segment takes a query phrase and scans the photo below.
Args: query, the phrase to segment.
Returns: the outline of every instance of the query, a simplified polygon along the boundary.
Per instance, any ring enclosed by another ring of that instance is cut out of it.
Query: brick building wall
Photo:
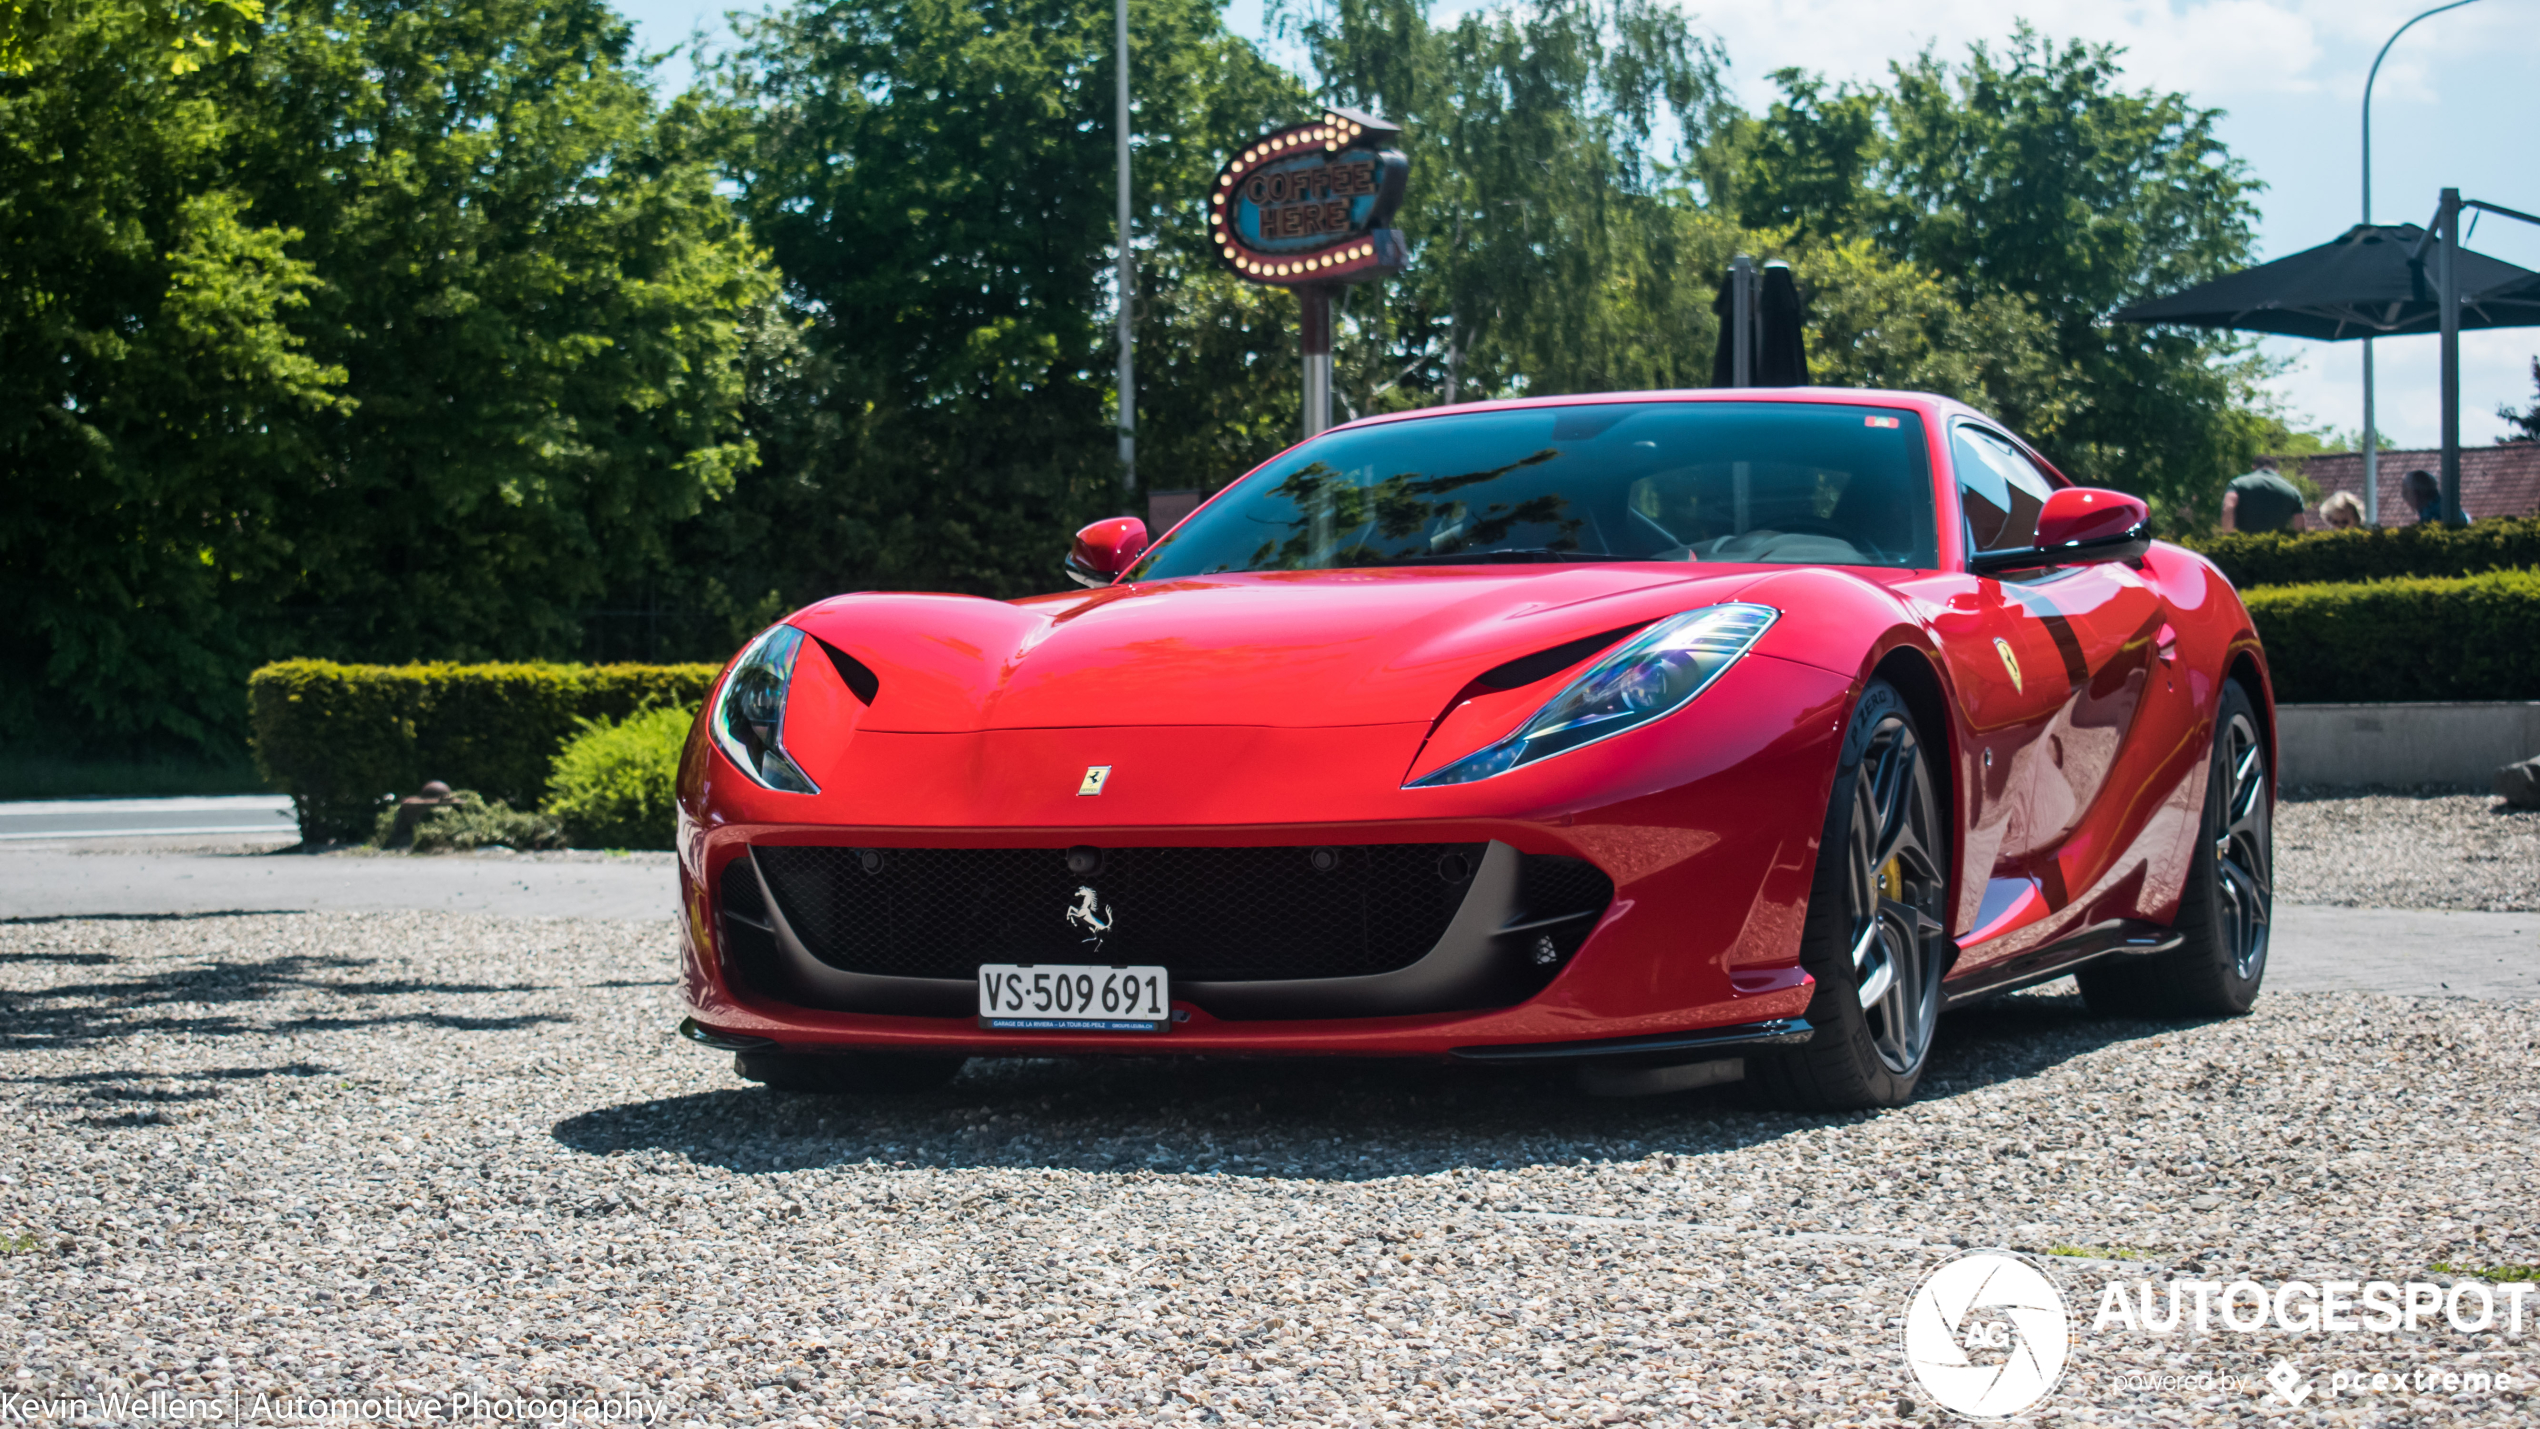
[[[2461,453],[2462,509],[2472,519],[2540,514],[2540,441],[2474,447],[2464,446]],[[2383,450],[2378,457],[2382,525],[2403,525],[2415,519],[2401,492],[2401,481],[2410,470],[2423,469],[2440,475],[2440,449],[2420,450]],[[2362,456],[2358,452],[2300,458],[2300,470],[2321,489],[2323,500],[2337,491],[2350,491],[2363,500]],[[2299,523],[2303,530],[2324,529],[2315,507],[2304,512]]]

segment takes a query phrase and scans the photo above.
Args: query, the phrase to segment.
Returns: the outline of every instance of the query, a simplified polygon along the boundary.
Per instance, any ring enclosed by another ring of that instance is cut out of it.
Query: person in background
[[[2276,458],[2261,456],[2254,461],[2253,470],[2229,482],[2222,502],[2221,529],[2226,532],[2256,533],[2292,530],[2306,503],[2300,490],[2278,473]]]
[[[2439,480],[2429,471],[2419,469],[2408,472],[2402,482],[2402,494],[2415,512],[2417,524],[2439,524],[2441,520],[2441,490]]]
[[[2358,528],[2363,525],[2365,513],[2361,500],[2353,493],[2341,491],[2333,494],[2322,503],[2319,512],[2320,518],[2329,529],[2341,530]]]

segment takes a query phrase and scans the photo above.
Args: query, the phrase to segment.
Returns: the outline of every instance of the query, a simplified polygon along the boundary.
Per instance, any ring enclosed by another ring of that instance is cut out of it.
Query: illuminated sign
[[[1399,127],[1355,110],[1332,108],[1318,120],[1261,136],[1221,168],[1210,194],[1210,234],[1221,261],[1243,277],[1258,282],[1291,286],[1355,283],[1399,273],[1408,255],[1401,233],[1386,227],[1402,200],[1407,159],[1388,145],[1401,134]]]

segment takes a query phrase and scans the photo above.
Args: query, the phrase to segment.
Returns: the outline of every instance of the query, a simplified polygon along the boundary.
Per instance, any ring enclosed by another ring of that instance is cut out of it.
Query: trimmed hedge
[[[2405,579],[2356,584],[2312,584],[2260,587],[2242,593],[2266,652],[2278,700],[2282,703],[2540,699],[2540,570],[2502,571],[2456,579]]]
[[[274,786],[294,797],[304,840],[353,841],[370,835],[381,807],[433,778],[521,808],[535,808],[544,796],[556,756],[587,720],[620,720],[649,706],[701,704],[720,668],[710,665],[417,664],[391,667],[299,660],[267,665],[249,677],[252,744],[258,765]]]
[[[2413,577],[2458,577],[2489,571],[2540,567],[2540,516],[2484,520],[2465,527],[2407,526],[2299,533],[2236,534],[2197,539],[2183,543],[2211,559],[2238,588],[2317,583],[2347,583]]]

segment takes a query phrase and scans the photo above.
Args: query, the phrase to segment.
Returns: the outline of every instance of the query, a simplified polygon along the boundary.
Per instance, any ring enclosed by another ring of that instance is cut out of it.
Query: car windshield
[[[1297,447],[1182,523],[1142,561],[1134,579],[1167,579],[1211,573],[1448,564],[1598,561],[1748,562],[1929,568],[1936,565],[1935,519],[1923,424],[1912,410],[1818,402],[1618,402],[1448,414],[1337,432]]]

